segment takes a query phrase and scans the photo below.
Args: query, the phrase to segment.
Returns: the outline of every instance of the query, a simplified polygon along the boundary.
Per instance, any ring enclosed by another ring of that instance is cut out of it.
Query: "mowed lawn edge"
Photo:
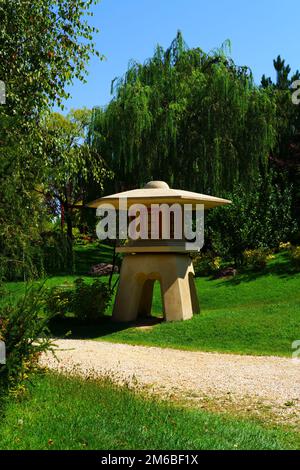
[[[199,450],[220,449],[254,449],[269,450],[300,449],[300,434],[278,426],[264,426],[248,419],[239,419],[206,411],[183,407],[168,402],[146,397],[139,393],[113,385],[108,379],[90,379],[89,381],[51,373],[35,378],[34,385],[26,397],[18,401],[11,399],[6,405],[5,416],[0,425],[0,449],[20,450],[43,449],[41,450],[104,449],[118,450],[127,449],[151,449],[172,450],[195,449]]]

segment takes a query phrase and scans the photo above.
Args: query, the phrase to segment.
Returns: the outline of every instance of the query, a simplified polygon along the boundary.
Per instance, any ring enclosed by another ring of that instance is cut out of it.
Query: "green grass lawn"
[[[292,352],[291,346],[294,341],[300,339],[300,273],[293,272],[284,253],[277,256],[262,273],[248,272],[226,280],[212,280],[208,278],[197,278],[196,283],[201,306],[201,314],[196,316],[190,321],[174,323],[159,323],[147,330],[139,328],[136,324],[113,324],[109,316],[92,325],[83,325],[71,318],[55,322],[51,325],[53,334],[63,337],[67,332],[72,332],[71,337],[110,341],[193,350],[229,352],[244,354],[290,356]],[[108,259],[110,248],[103,254],[103,249],[97,251],[93,248],[79,249],[81,258],[85,259],[84,251],[88,251],[94,262],[102,262],[104,254]],[[153,302],[153,314],[157,316],[162,314],[160,290],[156,284]],[[71,283],[77,276],[57,276],[47,280],[47,286],[58,285],[66,282]],[[8,288],[14,298],[21,294],[25,286],[21,283],[9,283]],[[83,269],[84,262],[81,261],[82,272],[88,272],[88,262]]]
[[[201,306],[201,314],[196,316],[190,321],[175,323],[158,323],[150,329],[141,329],[135,324],[113,324],[109,318],[105,318],[97,324],[81,326],[74,319],[68,319],[55,324],[53,331],[60,336],[71,330],[73,337],[104,340],[134,344],[167,347],[191,350],[230,352],[244,354],[289,356],[293,353],[291,348],[293,341],[300,339],[300,274],[292,271],[284,255],[279,255],[268,266],[264,272],[258,273],[245,273],[228,280],[212,280],[208,278],[196,278],[196,283]],[[156,284],[153,303],[153,314],[158,316],[162,312],[159,286]]]
[[[201,410],[183,408],[177,405],[148,398],[140,393],[136,394],[125,388],[118,388],[106,380],[85,380],[50,374],[36,377],[27,397],[20,400],[9,400],[5,405],[3,418],[0,423],[0,449],[185,449],[277,449],[300,448],[300,434],[279,426],[264,425],[251,419],[242,419]],[[83,324],[74,318],[56,319],[50,325],[53,335],[63,337],[71,331],[68,337],[110,341],[194,350],[290,356],[292,342],[300,338],[300,274],[292,270],[284,254],[276,257],[262,273],[247,272],[227,280],[195,279],[202,309],[201,314],[186,322],[170,323],[158,323],[149,329],[141,329],[138,324],[114,324],[110,319],[111,308],[104,318],[93,324]],[[46,287],[73,283],[74,279],[88,272],[89,265],[104,261],[103,252],[93,248],[80,249],[81,264],[74,276],[54,276],[45,281]],[[21,281],[6,284],[12,299],[16,300],[24,293],[25,285]],[[153,303],[153,315],[160,316],[162,312],[159,286],[156,284]],[[106,254],[108,262],[110,254],[108,249]],[[84,276],[92,282],[93,278]]]
[[[191,321],[176,323],[162,323],[155,326],[150,330],[142,330],[134,326],[109,333],[104,339],[142,344],[166,346],[185,349],[257,354],[291,355],[291,343],[300,338],[300,275],[285,277],[270,274],[249,280],[237,279],[233,281],[212,281],[208,279],[200,279],[196,280],[198,293],[202,308],[201,315],[194,317]],[[154,310],[158,308],[159,291],[157,292],[154,303]]]
[[[249,420],[239,420],[199,410],[181,408],[164,402],[146,398],[125,388],[118,388],[105,381],[88,381],[51,374],[37,378],[29,396],[21,401],[12,400],[6,405],[5,416],[0,425],[0,450],[74,449],[120,450],[125,449],[198,449],[279,449],[300,448],[300,434],[278,427],[266,427]]]

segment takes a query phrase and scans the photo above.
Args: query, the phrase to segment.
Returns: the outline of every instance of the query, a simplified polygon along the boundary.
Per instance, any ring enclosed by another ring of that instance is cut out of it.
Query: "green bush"
[[[95,237],[93,237],[89,234],[85,233],[81,233],[78,228],[74,227],[73,230],[74,244],[78,246],[85,246],[91,244],[95,239]]]
[[[72,304],[73,290],[66,286],[56,286],[51,289],[50,288],[46,297],[46,307],[49,313],[58,316],[63,317],[72,310]]]
[[[293,247],[289,252],[291,260],[294,266],[298,269],[300,269],[300,246],[295,246],[297,247]]]
[[[193,259],[193,262],[195,274],[196,277],[205,276],[212,274],[213,274],[218,270],[220,269],[221,265],[222,259],[211,252],[210,252],[205,253],[196,255]]]
[[[54,288],[50,290],[47,299],[47,308],[51,315],[52,314],[63,316],[69,313],[82,320],[95,320],[104,315],[109,303],[111,299],[112,293],[108,285],[96,279],[91,285],[80,278],[75,281],[75,287],[70,289],[63,286]]]
[[[93,320],[98,318],[104,314],[111,299],[111,292],[108,285],[98,280],[95,281],[91,284],[86,283],[83,279],[77,279],[75,282],[75,289],[72,300],[73,310],[75,316],[83,320]]]
[[[74,255],[73,250],[72,243],[65,234],[58,230],[54,231],[45,232],[41,234],[41,247],[43,258],[44,269],[47,274],[55,274],[63,272],[66,273],[74,273]]]
[[[260,180],[251,188],[236,187],[235,191],[226,197],[232,200],[232,204],[224,207],[215,209],[208,214],[206,223],[208,230],[206,238],[215,252],[229,261],[234,260],[236,265],[242,265],[244,261],[244,250],[267,249],[279,248],[280,243],[288,241],[296,230],[296,225],[291,216],[291,188],[283,185],[284,189],[273,183],[272,178],[265,180]]]
[[[293,247],[291,243],[292,242],[285,242],[287,243],[282,242],[279,245],[279,247],[278,251],[288,251],[292,249]]]
[[[74,273],[74,256],[72,242],[68,239],[66,235],[59,230],[52,230],[36,234],[29,238],[22,240],[16,239],[14,244],[4,243],[0,236],[0,278],[7,281],[28,280],[38,279],[46,274],[69,273]]]
[[[251,267],[252,269],[259,270],[264,269],[266,266],[268,261],[273,258],[273,254],[270,254],[269,250],[263,249],[258,249],[260,248],[253,250],[245,250],[243,254],[244,265],[247,267]]]
[[[35,239],[28,239],[20,242],[20,240],[16,240],[14,245],[5,245],[0,241],[0,279],[7,281],[32,280],[44,275],[43,256],[39,244],[39,237]]]
[[[39,355],[43,352],[51,348],[51,341],[48,335],[48,323],[52,315],[45,311],[45,300],[43,287],[30,287],[19,301],[15,303],[11,302],[3,302],[0,308],[0,340],[5,343],[6,355],[6,364],[0,365],[0,385],[15,392],[19,392],[25,389],[26,382],[30,375],[36,368]]]

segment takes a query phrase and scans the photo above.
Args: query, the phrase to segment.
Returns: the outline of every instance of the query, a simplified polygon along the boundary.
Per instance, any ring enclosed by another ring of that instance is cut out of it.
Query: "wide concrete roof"
[[[185,204],[203,204],[207,210],[208,209],[232,203],[231,201],[224,199],[202,194],[181,190],[169,188],[168,184],[162,181],[151,181],[142,189],[137,189],[123,192],[103,197],[88,204],[88,207],[95,208],[108,204],[112,205],[117,209],[119,209],[120,201],[127,199],[129,205],[138,204],[143,204],[148,207],[152,204],[171,204],[178,203],[182,205]]]

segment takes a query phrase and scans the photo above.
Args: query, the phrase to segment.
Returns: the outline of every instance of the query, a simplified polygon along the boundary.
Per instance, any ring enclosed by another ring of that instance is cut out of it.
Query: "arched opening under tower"
[[[154,323],[162,321],[165,319],[164,310],[162,289],[161,286],[161,281],[155,277],[149,279],[143,280],[141,290],[139,307],[138,312],[138,322],[147,322]]]

